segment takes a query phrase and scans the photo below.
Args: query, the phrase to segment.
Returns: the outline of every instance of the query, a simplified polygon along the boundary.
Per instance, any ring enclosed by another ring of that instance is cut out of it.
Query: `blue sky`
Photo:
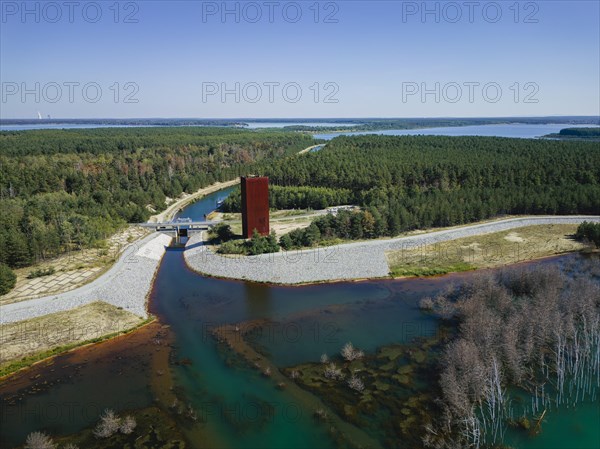
[[[598,1],[480,2],[462,2],[343,1],[255,2],[144,1],[116,3],[82,1],[71,7],[65,2],[25,2],[29,13],[24,15],[23,2],[1,2],[2,12],[0,38],[1,118],[34,118],[39,113],[56,118],[139,117],[188,117],[211,118],[263,117],[398,117],[600,115],[600,10]],[[223,8],[235,11],[222,17]],[[432,12],[422,15],[425,8]]]

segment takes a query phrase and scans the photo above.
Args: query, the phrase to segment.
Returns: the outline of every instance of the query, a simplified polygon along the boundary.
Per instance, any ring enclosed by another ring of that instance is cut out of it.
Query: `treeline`
[[[269,207],[272,209],[324,209],[334,205],[349,204],[355,201],[354,194],[350,189],[338,189],[322,187],[301,186],[295,187],[286,187],[274,185],[269,185]],[[241,191],[239,187],[232,191],[222,204],[220,209],[224,212],[241,212]]]
[[[281,249],[273,232],[266,236],[261,236],[255,229],[250,239],[246,240],[227,240],[222,242],[216,251],[221,254],[249,255],[250,256],[277,252]]]
[[[16,282],[16,276],[14,273],[6,264],[0,263],[0,295],[3,295],[9,292],[15,286]]]
[[[65,251],[92,245],[108,236],[127,222],[143,222],[152,214],[150,208],[158,211],[164,209],[166,197],[176,198],[183,192],[191,192],[215,182],[228,180],[252,170],[252,164],[263,159],[276,159],[299,151],[313,143],[312,137],[294,133],[249,131],[227,128],[184,128],[120,128],[77,130],[48,130],[0,133],[0,262],[13,267],[27,266],[37,260],[55,256]]]
[[[202,150],[216,156],[234,149],[251,151],[250,148],[257,146],[263,151],[268,152],[272,142],[273,151],[278,151],[278,147],[290,144],[294,141],[303,140],[309,147],[314,140],[305,136],[296,136],[292,133],[252,131],[228,127],[203,127],[184,126],[180,127],[144,127],[46,130],[14,131],[0,131],[0,147],[4,156],[27,156],[43,154],[72,153],[84,153],[95,154],[127,152],[134,152],[140,149],[170,149],[181,148]],[[240,161],[244,162],[244,154],[240,154]]]
[[[380,215],[376,235],[395,235],[411,229],[463,224],[505,214],[600,214],[600,147],[594,143],[578,141],[549,141],[487,137],[404,136],[342,136],[331,141],[325,150],[276,161],[259,163],[260,172],[270,177],[271,183],[279,186],[296,188],[307,185],[337,190],[348,190],[353,201],[344,199],[343,203],[352,202]]]
[[[587,137],[600,137],[600,128],[598,127],[588,128],[568,128],[560,130],[559,134],[562,136]]]
[[[590,242],[594,244],[596,248],[600,248],[600,223],[595,223],[585,221],[579,225],[576,232],[576,238],[579,240],[586,241]]]
[[[510,124],[514,123],[531,124],[566,123],[566,122],[584,124],[597,125],[599,122],[597,117],[568,117],[521,117],[499,118],[453,118],[441,119],[437,118],[373,119],[327,119],[326,123],[332,123],[332,125],[320,126],[318,122],[312,123],[309,125],[293,125],[285,126],[284,129],[297,131],[318,132],[353,131],[368,131],[402,129],[413,129],[438,127],[471,126],[476,126],[496,124]],[[341,125],[334,125],[335,123],[339,123]]]
[[[370,210],[354,211],[349,211],[343,210],[334,215],[328,214],[313,221],[307,228],[294,230],[282,236],[279,241],[281,247],[286,250],[314,245],[320,242],[337,239],[351,239],[353,240],[373,238],[377,236],[384,235],[386,225],[381,214],[375,208]]]

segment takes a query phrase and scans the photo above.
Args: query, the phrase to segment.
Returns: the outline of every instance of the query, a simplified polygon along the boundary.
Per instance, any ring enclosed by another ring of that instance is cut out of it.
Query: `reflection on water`
[[[104,409],[127,410],[145,407],[152,403],[152,396],[148,386],[152,373],[152,358],[156,350],[150,342],[158,327],[154,323],[132,334],[114,339],[110,342],[84,348],[36,365],[22,374],[2,382],[0,389],[0,447],[7,448],[23,443],[27,434],[33,431],[43,430],[53,435],[69,434],[95,424]]]
[[[212,193],[204,196],[200,200],[193,203],[186,207],[175,215],[175,218],[190,218],[194,221],[204,221],[209,213],[217,209],[219,202],[223,201],[236,187],[232,186]]]
[[[347,341],[371,354],[384,345],[410,342],[417,337],[434,335],[438,327],[435,319],[418,311],[418,302],[422,297],[434,295],[454,283],[460,283],[474,274],[466,273],[429,279],[347,282],[297,287],[289,287],[207,278],[190,271],[185,264],[182,249],[170,248],[162,261],[150,300],[150,309],[161,321],[129,336],[58,357],[11,379],[0,387],[1,412],[0,447],[10,447],[22,443],[29,432],[42,429],[54,435],[70,434],[93,424],[102,409],[110,407],[118,411],[157,405],[172,415],[194,447],[277,448],[327,448],[337,446],[327,426],[315,424],[313,400],[291,385],[283,386],[247,361],[242,360],[215,339],[212,332],[216,326],[265,320],[259,330],[248,335],[248,340],[280,368],[318,360],[322,352],[334,356]],[[546,260],[540,264],[558,263],[566,266],[578,263],[582,256],[572,255]],[[204,214],[212,205],[215,195],[195,204],[197,213]],[[156,357],[162,350],[169,354],[169,366],[157,368]],[[193,410],[196,419],[186,419],[182,410]],[[70,403],[75,403],[80,410],[67,416]],[[570,426],[555,425],[570,436]],[[584,429],[589,429],[587,416],[580,419]],[[58,406],[59,414],[55,417],[48,416]],[[159,329],[163,343],[155,341]],[[521,448],[525,442],[514,440]]]

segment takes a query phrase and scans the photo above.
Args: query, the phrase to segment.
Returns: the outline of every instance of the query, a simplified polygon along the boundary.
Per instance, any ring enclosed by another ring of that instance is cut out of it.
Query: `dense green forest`
[[[274,185],[269,185],[269,205],[271,209],[324,209],[333,205],[348,204],[354,200],[354,193],[349,189],[340,189],[321,187],[300,186],[298,187],[285,187]],[[241,191],[239,187],[232,191],[220,207],[223,212],[241,212]]]
[[[326,119],[327,123],[340,123],[340,125],[330,125],[322,126],[317,122],[306,125],[291,124],[283,128],[289,130],[314,132],[337,131],[367,131],[401,129],[413,129],[438,127],[471,126],[498,124],[534,124],[567,123],[596,125],[600,124],[597,117],[521,117],[477,118],[374,118],[356,119]]]
[[[579,225],[576,234],[576,238],[579,240],[590,242],[594,244],[596,248],[600,248],[600,223],[597,223],[585,221]]]
[[[558,133],[562,136],[566,136],[589,137],[600,137],[600,127],[593,127],[591,128],[569,128],[563,129]]]
[[[120,128],[77,130],[47,130],[12,132],[0,132],[0,262],[13,267],[27,266],[37,260],[57,255],[73,248],[89,246],[108,236],[125,223],[145,221],[151,213],[147,205],[157,210],[164,209],[166,197],[177,197],[183,192],[191,192],[215,182],[232,179],[251,170],[252,164],[263,159],[275,160],[310,146],[314,142],[311,137],[296,133],[250,131],[228,128],[181,127],[177,128]]]
[[[563,129],[558,133],[554,133],[543,136],[545,138],[553,139],[576,140],[584,140],[597,142],[600,141],[600,127],[591,127],[589,128],[567,128]]]
[[[0,262],[0,295],[4,295],[14,287],[16,283],[16,276],[12,270],[6,265]]]
[[[273,188],[272,206],[276,208],[288,207],[289,203],[278,199],[293,197],[311,186],[312,196],[318,196],[320,191],[344,192],[339,203],[356,203],[368,211],[375,221],[373,235],[367,235],[355,224],[354,238],[394,235],[411,229],[462,224],[505,214],[600,214],[600,148],[596,143],[577,141],[570,142],[486,137],[403,136],[343,136],[332,140],[324,150],[276,161],[259,163],[261,173],[270,177],[270,182],[284,188]],[[332,222],[325,226],[335,231],[338,223]],[[322,203],[333,205],[325,198]],[[320,219],[316,225],[326,224]],[[340,234],[332,231],[334,237]]]

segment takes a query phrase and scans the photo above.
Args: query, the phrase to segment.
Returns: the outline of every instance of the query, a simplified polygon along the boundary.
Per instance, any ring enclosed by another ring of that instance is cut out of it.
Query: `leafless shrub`
[[[106,409],[101,416],[99,422],[94,430],[94,435],[98,438],[108,438],[112,436],[119,431],[121,420],[114,412],[114,410]]]
[[[351,378],[348,381],[348,386],[352,389],[358,392],[360,392],[364,391],[365,387],[363,381],[354,374],[353,374]]]
[[[320,358],[321,363],[325,364],[329,362],[329,356],[328,358],[327,354],[323,353]]]
[[[341,351],[341,354],[343,358],[347,361],[351,361],[359,359],[363,357],[364,353],[361,351],[355,348],[351,342],[347,342],[343,347]]]
[[[419,305],[422,310],[425,310],[430,311],[434,309],[434,302],[432,298],[430,297],[424,297],[419,303]]]
[[[339,379],[343,378],[343,374],[341,370],[342,369],[337,368],[336,364],[332,362],[328,365],[326,367],[324,371],[324,374],[326,378],[331,379]]]
[[[314,413],[315,418],[320,421],[328,421],[329,417],[327,413],[324,409],[320,408],[318,409],[316,409]]]
[[[55,449],[56,447],[51,437],[46,434],[42,432],[32,432],[27,436],[26,441],[24,448],[27,449]]]
[[[133,432],[137,425],[136,421],[134,417],[127,415],[122,421],[120,427],[120,432],[123,434],[130,434]]]
[[[296,379],[299,378],[299,372],[297,370],[293,370],[290,374],[290,378],[292,379]]]

